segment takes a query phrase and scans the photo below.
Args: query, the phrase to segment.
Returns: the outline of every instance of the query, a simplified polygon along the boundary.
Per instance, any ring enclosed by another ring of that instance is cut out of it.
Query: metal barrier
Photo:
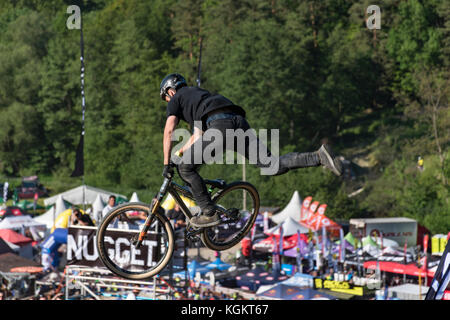
[[[101,300],[105,299],[100,291],[104,288],[126,291],[138,290],[142,292],[149,292],[154,300],[163,298],[167,299],[171,291],[171,288],[163,289],[158,286],[158,278],[156,277],[148,281],[138,281],[119,278],[107,269],[97,268],[92,268],[80,266],[66,266],[65,285],[65,299],[70,300],[70,289],[80,289],[81,295],[85,297],[86,293],[96,300]]]

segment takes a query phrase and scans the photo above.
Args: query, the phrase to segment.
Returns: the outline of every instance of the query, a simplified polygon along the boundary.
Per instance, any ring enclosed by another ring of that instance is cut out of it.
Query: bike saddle
[[[205,183],[217,188],[223,189],[226,185],[226,184],[225,180],[221,179],[213,179],[215,180],[204,179],[204,181]]]

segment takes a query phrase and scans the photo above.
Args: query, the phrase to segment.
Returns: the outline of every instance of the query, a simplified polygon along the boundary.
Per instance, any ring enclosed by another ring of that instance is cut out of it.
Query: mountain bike
[[[123,204],[116,207],[105,216],[98,227],[96,235],[96,243],[99,256],[106,267],[114,273],[124,278],[135,280],[150,278],[161,272],[170,261],[174,250],[174,230],[161,205],[167,194],[171,195],[180,208],[186,218],[186,237],[193,240],[200,238],[207,248],[217,251],[226,250],[238,244],[251,229],[258,215],[260,203],[259,195],[255,187],[248,182],[236,181],[228,184],[222,179],[210,180],[204,180],[206,184],[212,200],[217,206],[221,220],[218,225],[211,227],[199,228],[192,226],[189,222],[192,217],[201,211],[189,208],[181,198],[195,200],[189,187],[180,185],[173,181],[174,175],[169,178],[165,178],[156,196],[150,204],[140,202]],[[170,165],[176,168],[175,164]]]

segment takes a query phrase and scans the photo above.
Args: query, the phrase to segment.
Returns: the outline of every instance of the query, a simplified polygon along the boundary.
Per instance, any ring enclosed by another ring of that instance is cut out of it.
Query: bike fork
[[[142,240],[143,241],[145,236],[149,230],[152,223],[153,223],[154,217],[154,213],[155,213],[160,202],[158,199],[153,206],[151,211],[146,220],[143,228],[139,234],[138,238],[135,242],[134,244],[137,250],[138,249],[139,249],[142,244]]]
[[[142,244],[143,239],[144,240],[145,236],[149,230],[151,225],[153,222],[156,212],[157,211],[159,207],[161,202],[165,195],[170,181],[169,179],[165,178],[163,183],[157,196],[156,200],[153,205],[152,209],[147,218],[141,231],[140,232],[137,240],[133,241],[136,248],[139,249]]]

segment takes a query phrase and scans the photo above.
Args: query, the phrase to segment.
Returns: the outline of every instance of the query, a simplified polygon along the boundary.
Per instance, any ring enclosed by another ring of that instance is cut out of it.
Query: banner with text
[[[113,229],[106,232],[105,242],[107,243],[108,254],[113,260],[122,262],[128,265],[132,265],[138,267],[148,267],[154,265],[160,258],[161,254],[160,249],[160,239],[156,233],[148,233],[140,249],[136,249],[131,245],[130,238],[139,230],[131,230]],[[76,265],[92,267],[105,267],[99,257],[96,244],[96,234],[97,228],[93,227],[70,227],[68,230],[67,245],[67,265]]]

